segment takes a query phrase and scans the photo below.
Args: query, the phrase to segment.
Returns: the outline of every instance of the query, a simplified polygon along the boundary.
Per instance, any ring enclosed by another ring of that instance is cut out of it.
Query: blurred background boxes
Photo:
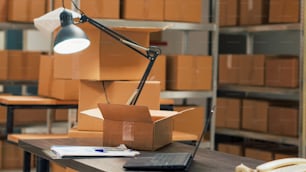
[[[0,22],[6,22],[8,19],[8,0],[0,0]]]
[[[299,15],[300,9],[300,0],[269,0],[269,23],[296,23],[300,21]]]
[[[123,0],[121,1],[122,5],[121,3],[122,10],[121,8],[122,17],[120,17],[124,19],[141,20],[151,20],[160,21],[164,20],[164,1],[166,0]]]
[[[161,91],[166,90],[166,56],[164,55],[159,55],[156,59],[156,60],[152,68],[147,80],[150,81],[159,81],[160,83],[160,87]]]
[[[225,98],[219,97],[218,99],[217,97],[216,115],[216,119],[215,126],[218,127],[236,129],[240,129],[241,127],[241,116],[242,100],[237,98]]]
[[[164,18],[166,21],[170,21],[189,22],[195,22],[200,23],[202,18],[202,0],[191,0],[185,1],[187,0],[165,0],[165,7]]]
[[[212,86],[212,56],[203,56],[181,55],[175,55],[173,56],[167,56],[167,64],[166,89],[171,90],[211,90]]]
[[[47,10],[47,0],[8,0],[8,21],[17,22],[33,23],[33,19],[41,16],[45,14]]]
[[[239,14],[239,24],[242,25],[255,25],[266,24],[268,20],[268,15],[269,5],[268,7],[269,0],[240,0],[239,9],[240,9]]]
[[[219,25],[220,27],[225,26],[237,26],[238,24],[238,4],[239,0],[220,0],[219,9]]]
[[[43,96],[55,98],[63,100],[78,100],[79,92],[79,80],[65,79],[58,79],[54,78],[53,72],[54,70],[54,56],[50,55],[41,55],[40,59],[40,63],[38,85],[38,95]]]

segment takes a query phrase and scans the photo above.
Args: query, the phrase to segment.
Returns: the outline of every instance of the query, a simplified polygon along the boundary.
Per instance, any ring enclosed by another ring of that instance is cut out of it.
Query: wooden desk
[[[51,98],[47,98],[38,96],[22,96],[6,95],[2,95],[4,96],[0,96],[0,106],[4,106],[7,108],[6,113],[7,113],[6,132],[4,135],[5,139],[7,136],[7,134],[13,133],[14,127],[14,110],[17,109],[35,108],[38,109],[50,109],[48,110],[55,109],[76,109],[78,106],[78,101],[62,100],[55,99]]]
[[[40,157],[42,161],[37,164],[37,171],[41,171],[45,172],[49,170],[49,166],[48,161],[52,161],[62,166],[71,168],[80,171],[88,171],[92,172],[107,171],[113,171],[120,172],[125,171],[122,167],[128,158],[107,157],[101,158],[89,158],[67,159],[56,159],[53,153],[49,151],[51,145],[83,145],[102,146],[102,139],[91,139],[69,138],[67,139],[59,139],[25,140],[19,140],[19,146],[25,150],[30,152]],[[263,162],[258,160],[227,154],[206,149],[200,148],[198,151],[189,171],[193,171],[197,172],[201,171],[214,172],[227,172],[234,171],[236,166],[242,163],[250,167],[254,168]],[[164,152],[184,152],[188,151],[191,152],[194,148],[193,146],[175,142],[157,151]],[[142,155],[149,152],[141,152]]]

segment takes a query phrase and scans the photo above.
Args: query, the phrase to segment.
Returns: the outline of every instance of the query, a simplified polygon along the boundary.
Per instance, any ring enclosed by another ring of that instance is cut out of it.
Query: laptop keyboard
[[[188,160],[188,154],[184,153],[161,153],[153,156],[150,163],[152,166],[152,164],[161,166],[176,165],[181,165],[183,162],[183,165],[185,161]]]

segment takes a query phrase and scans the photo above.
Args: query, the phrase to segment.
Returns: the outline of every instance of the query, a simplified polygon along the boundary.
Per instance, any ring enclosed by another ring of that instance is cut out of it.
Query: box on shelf
[[[288,107],[270,106],[268,111],[269,127],[269,133],[284,136],[289,136],[294,137],[298,136],[298,110],[297,108]]]
[[[164,55],[159,55],[156,59],[156,60],[147,79],[149,81],[159,81],[160,83],[160,88],[161,90],[165,90],[166,88],[166,56]]]
[[[264,84],[265,78],[264,80],[265,72],[265,55],[246,55],[242,56],[244,57],[240,56],[239,61],[239,82],[237,82],[241,85],[248,85],[263,86]]]
[[[6,22],[8,19],[8,0],[0,0],[0,22]]]
[[[166,89],[169,90],[211,90],[212,86],[212,56],[202,56],[180,55],[175,55],[173,56],[167,56],[166,83]]]
[[[267,161],[265,162],[270,161],[274,159],[273,156],[273,152],[268,150],[255,148],[250,147],[246,147],[244,151],[245,152],[245,156],[251,158],[265,161]]]
[[[13,144],[6,142],[8,141],[2,141],[1,139],[0,144],[0,171],[5,170],[11,170],[22,169],[23,167],[23,150],[17,146]],[[30,165],[32,169],[34,166],[34,161],[31,161]],[[31,160],[33,160],[34,156],[31,156]]]
[[[262,132],[268,132],[268,114],[269,102],[264,100],[257,100],[247,99],[243,99],[242,102],[242,129],[253,131]]]
[[[152,111],[146,106],[121,105],[115,104],[103,104],[101,103],[98,105],[100,110],[103,115],[104,120],[103,139],[103,146],[117,146],[120,144],[125,144],[127,147],[138,150],[148,150],[152,151],[162,147],[172,142],[173,121],[173,117],[178,114],[178,112],[172,111],[162,111],[158,110]]]
[[[40,60],[39,72],[38,87],[38,95],[55,98],[65,100],[78,100],[79,86],[79,80],[65,79],[58,79],[54,78],[53,74],[54,66],[54,56],[50,55],[41,55]]]
[[[30,81],[34,81],[38,80],[39,66],[39,62],[40,52],[29,51],[13,50],[1,50],[0,53],[0,71],[1,71],[0,75],[0,79],[3,80],[11,80]]]
[[[285,57],[278,56],[280,57],[271,57],[266,59],[265,84],[268,86],[274,87],[278,87],[297,88],[299,85],[299,62],[297,57],[291,57],[283,56]]]
[[[189,22],[193,22],[200,23],[202,19],[202,0],[187,0],[189,1],[183,0],[165,0],[165,7],[164,18],[166,21],[170,21]]]
[[[216,114],[216,122],[215,126],[218,127],[225,128],[240,129],[241,127],[241,108],[242,100],[237,98],[226,98],[218,97],[217,99]]]
[[[255,25],[266,24],[268,19],[268,14],[269,6],[268,8],[269,2],[269,0],[240,0],[239,9],[240,9],[239,14],[239,24],[242,25]]]
[[[219,77],[218,75],[219,80],[219,84],[238,84],[239,78],[239,60],[241,55],[229,54],[223,54],[219,56],[219,72],[218,70]]]
[[[186,133],[194,134],[198,136],[199,139],[201,136],[205,122],[206,117],[205,112],[203,107],[199,106],[174,106],[174,111],[182,112],[182,114],[178,115],[173,117],[173,130],[178,131],[180,131]],[[184,113],[184,110],[188,110],[186,111]]]
[[[122,9],[122,17],[120,17],[124,19],[145,20],[153,20],[160,21],[164,20],[164,0],[123,0],[121,1]]]
[[[20,22],[33,23],[33,20],[36,18],[41,16],[45,14],[47,10],[47,0],[21,0],[23,1],[17,0],[8,0],[8,21],[16,22]]]
[[[269,3],[269,23],[298,23],[300,19],[299,17],[300,15],[300,0],[289,0],[291,1],[285,0],[270,0]]]
[[[219,26],[237,26],[238,24],[238,0],[220,0],[219,7]]]
[[[97,104],[99,103],[122,104],[126,104],[138,85],[139,81],[91,81],[81,80],[80,85],[79,99],[79,103],[78,110],[79,108],[78,119],[78,130],[97,131],[103,131],[103,120],[90,116],[80,113],[81,112],[88,109],[97,108]],[[137,102],[137,105],[143,105],[148,107],[151,109],[159,109],[160,93],[160,85],[158,81],[147,81]]]
[[[55,62],[54,77],[64,79],[73,79],[96,80],[140,80],[149,62],[150,61],[133,50],[127,47],[105,33],[87,23],[80,25],[91,41],[91,45],[85,50],[81,52],[68,55],[55,54]],[[127,28],[113,28],[123,35],[145,47],[149,47],[149,38],[150,32],[156,31],[159,29]]]
[[[119,16],[120,0],[89,0],[91,1],[85,0],[79,0],[77,4],[76,4],[80,10],[82,10],[86,15],[87,16],[91,18],[104,18],[115,19],[119,19]],[[69,0],[65,0],[64,3],[65,8],[70,9],[74,9],[72,2]],[[63,6],[62,4],[62,0],[54,0],[54,9],[56,9]]]
[[[235,155],[243,156],[243,148],[242,144],[232,143],[219,143],[218,146],[218,151],[227,153]]]

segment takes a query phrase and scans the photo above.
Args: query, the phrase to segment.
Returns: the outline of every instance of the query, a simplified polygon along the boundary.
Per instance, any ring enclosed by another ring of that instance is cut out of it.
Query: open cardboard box
[[[148,150],[152,151],[162,147],[172,142],[173,121],[172,117],[181,113],[176,111],[149,110],[147,106],[140,106],[117,104],[109,104],[99,103],[98,108],[94,109],[90,109],[82,112],[81,113],[92,116],[95,116],[102,119],[104,118],[103,133],[103,146],[117,146],[120,144],[124,144],[128,147],[132,149],[139,150]]]

